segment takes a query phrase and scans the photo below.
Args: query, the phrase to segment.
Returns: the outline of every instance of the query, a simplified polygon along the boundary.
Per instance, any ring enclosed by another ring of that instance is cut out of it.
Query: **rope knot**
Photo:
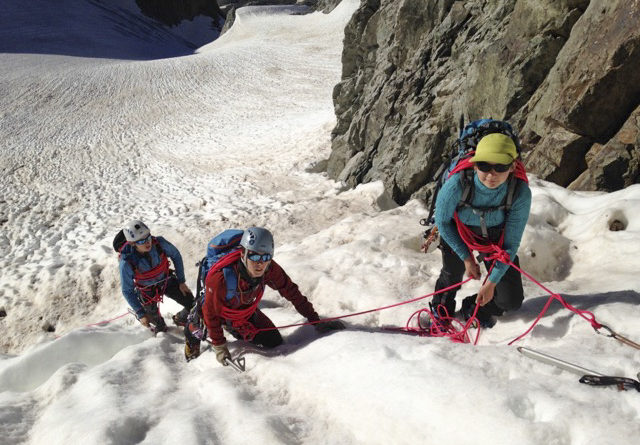
[[[253,339],[259,331],[255,327],[253,324],[247,321],[242,320],[240,321],[233,321],[232,324],[233,329],[241,336],[242,336],[244,341],[248,341],[249,342],[253,340]]]
[[[494,252],[486,258],[489,261],[495,260],[505,264],[510,264],[511,262],[510,255],[506,251],[495,245],[492,245],[492,249]]]

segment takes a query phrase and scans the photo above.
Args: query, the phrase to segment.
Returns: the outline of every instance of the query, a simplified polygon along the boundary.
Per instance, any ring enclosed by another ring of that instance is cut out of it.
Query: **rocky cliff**
[[[166,25],[171,26],[177,25],[184,20],[192,20],[199,15],[210,17],[215,24],[221,22],[224,18],[216,0],[135,0],[142,13],[147,16],[155,19]]]
[[[640,2],[636,0],[498,0],[494,1],[414,0],[363,0],[345,31],[342,79],[333,92],[337,119],[328,167],[329,175],[350,185],[381,179],[395,201],[401,204],[413,197],[424,197],[433,175],[457,135],[459,118],[490,117],[509,120],[520,132],[528,171],[564,186],[588,190],[615,190],[639,181],[640,141]]]

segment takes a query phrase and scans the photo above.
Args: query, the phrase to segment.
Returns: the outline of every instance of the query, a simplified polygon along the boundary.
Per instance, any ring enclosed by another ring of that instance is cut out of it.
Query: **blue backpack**
[[[198,302],[200,305],[204,302],[205,290],[205,281],[208,273],[212,266],[229,254],[237,250],[240,246],[240,242],[244,231],[237,229],[227,229],[212,238],[208,244],[206,256],[198,263],[199,267],[198,273],[197,288]],[[237,293],[238,278],[232,266],[222,268],[227,288],[226,300],[231,300]]]
[[[427,227],[423,234],[426,241],[431,237],[435,224],[435,205],[439,191],[452,172],[461,161],[468,159],[473,155],[479,141],[488,134],[499,133],[509,136],[514,142],[518,153],[521,153],[519,140],[512,127],[508,122],[489,118],[476,120],[464,125],[464,118],[461,116],[459,137],[454,144],[453,149],[449,152],[447,160],[441,164],[433,177],[436,185],[431,196],[430,208],[428,217],[420,220],[420,224]],[[473,195],[473,170],[467,170],[463,175],[463,192],[459,206],[471,206]],[[503,205],[506,211],[510,209],[517,181],[510,179],[508,193]]]

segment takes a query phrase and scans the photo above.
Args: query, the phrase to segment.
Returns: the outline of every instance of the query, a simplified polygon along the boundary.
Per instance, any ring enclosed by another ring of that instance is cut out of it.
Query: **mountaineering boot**
[[[188,362],[196,358],[200,355],[200,343],[191,343],[187,340],[185,343],[185,357],[187,362]]]
[[[165,332],[169,329],[168,328],[164,319],[162,316],[158,316],[155,321],[154,319],[153,325],[154,325],[152,330],[156,333],[161,332]]]
[[[433,317],[433,321],[430,317],[428,327],[432,323],[438,327],[443,328],[449,327],[451,324],[451,319],[453,316],[453,312],[449,312],[447,307],[448,305],[440,304],[436,305],[432,303],[429,303],[430,311]]]
[[[189,310],[185,308],[186,309],[184,309],[178,313],[172,316],[172,319],[175,325],[179,327],[183,327],[185,326],[187,322],[187,318],[189,314]]]
[[[434,304],[430,304],[430,308],[433,315],[436,320],[446,320],[454,316],[454,311],[452,305],[448,304],[440,304],[436,305]],[[455,301],[454,304],[455,306]]]
[[[450,296],[436,295],[433,299],[429,306],[435,318],[438,319],[453,317],[455,312],[455,307],[456,303],[455,298],[446,298]]]
[[[487,329],[491,328],[495,325],[496,321],[494,317],[489,313],[485,307],[479,306],[476,314],[476,318],[481,327]],[[462,303],[461,313],[465,321],[468,321],[473,315],[476,305],[476,300],[477,294],[465,297]]]

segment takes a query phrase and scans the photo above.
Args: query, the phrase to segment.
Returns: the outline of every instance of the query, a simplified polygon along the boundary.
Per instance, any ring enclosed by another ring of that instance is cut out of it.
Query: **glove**
[[[225,344],[219,345],[214,345],[213,348],[216,355],[216,358],[218,362],[224,366],[228,366],[227,360],[231,360],[231,355],[227,347],[225,342]]]
[[[334,330],[340,330],[345,329],[345,325],[339,320],[328,320],[330,321],[325,321],[314,324],[316,330],[321,333],[325,333]]]
[[[138,318],[138,321],[144,326],[148,328],[150,327],[150,322],[149,318],[146,314]]]

